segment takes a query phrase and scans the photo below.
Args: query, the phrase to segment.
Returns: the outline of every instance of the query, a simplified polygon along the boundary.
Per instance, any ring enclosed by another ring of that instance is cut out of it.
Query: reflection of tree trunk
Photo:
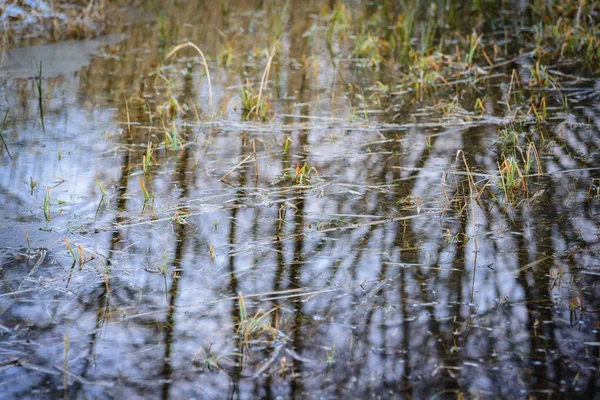
[[[303,245],[303,239],[300,235],[304,232],[304,208],[305,202],[302,196],[296,205],[298,210],[295,210],[294,219],[295,227],[294,232],[296,239],[294,246],[293,259],[290,268],[290,284],[292,288],[298,288],[302,286],[301,277],[302,269],[304,265],[304,257],[302,253]],[[304,323],[304,321],[301,299],[294,300],[294,320],[293,329],[291,335],[293,348],[298,354],[302,354],[303,346],[303,337],[301,332],[301,328]],[[303,387],[302,378],[296,378],[294,377],[291,382],[291,398],[303,398]],[[295,359],[293,361],[293,369],[294,373],[301,373],[303,369],[301,363]]]
[[[110,316],[109,299],[105,282],[97,286],[98,293],[96,315],[94,326],[90,334],[88,355],[85,357],[82,369],[81,376],[85,378],[88,374],[90,365],[95,357],[95,348],[98,334],[103,324]],[[121,166],[121,174],[117,189],[114,225],[117,226],[125,220],[124,216],[127,205],[127,199],[126,195],[128,187],[129,170],[130,150],[126,150],[123,155]],[[111,265],[111,260],[115,251],[121,243],[121,233],[119,229],[115,229],[110,238],[108,255],[106,261],[107,265]],[[76,380],[72,385],[70,392],[75,399],[83,387],[82,381]]]
[[[293,257],[290,267],[290,284],[291,288],[298,288],[302,287],[301,273],[304,266],[303,244],[304,222],[305,192],[301,192],[296,206],[297,208],[294,212],[294,237],[296,238],[294,244]],[[303,336],[301,332],[301,328],[304,323],[302,303],[300,299],[294,300],[294,322],[291,337],[293,348],[298,354],[302,354],[303,348]],[[302,378],[297,378],[293,377],[291,384],[291,398],[303,398],[303,386]],[[307,88],[306,71],[302,76],[301,85],[299,91],[299,99],[304,102],[307,95],[308,96]],[[302,129],[299,133],[298,147],[303,152],[308,142],[308,132]],[[293,358],[293,369],[294,373],[299,373],[303,370],[301,362]],[[303,107],[301,112],[302,116],[308,113],[307,107]],[[300,163],[307,161],[307,154],[305,157]]]
[[[525,294],[524,298],[527,311],[526,316],[527,320],[525,332],[529,335],[529,356],[533,362],[533,357],[538,355],[537,350],[540,348],[536,320],[539,321],[537,318],[537,311],[533,300],[537,298],[535,288],[528,281],[528,271],[521,271],[518,276],[518,281],[523,288]],[[529,379],[522,379],[526,384],[529,383],[529,390],[540,387],[540,380],[545,379],[545,368],[541,363],[535,362],[533,366],[534,383]],[[528,250],[522,237],[518,237],[517,240],[519,259],[527,260]]]
[[[296,204],[297,208],[294,214],[294,235],[296,238],[294,243],[293,258],[290,264],[290,284],[291,288],[298,288],[302,287],[301,275],[304,265],[303,244],[303,237],[301,236],[304,232],[304,208],[305,204],[304,193],[302,193],[299,200]],[[298,354],[302,354],[303,346],[303,337],[301,332],[301,328],[304,323],[301,299],[294,300],[293,308],[294,312],[294,321],[291,336],[293,348]],[[291,383],[291,398],[303,398],[303,387],[302,378],[297,378],[293,377]],[[294,373],[301,373],[303,369],[301,363],[294,358],[293,361],[293,369]],[[300,143],[301,149],[306,143],[306,134],[300,133]]]
[[[110,317],[109,300],[106,284],[102,283],[97,286],[99,293],[97,297],[97,307],[95,323],[90,335],[88,356],[86,357],[81,376],[86,377],[88,373],[88,369],[92,359],[95,357],[95,347],[99,330],[105,321]],[[121,174],[117,188],[116,203],[114,226],[119,226],[124,220],[125,211],[127,207],[127,198],[126,194],[128,189],[129,175],[130,150],[125,150],[121,163]],[[106,261],[107,265],[111,265],[111,260],[117,248],[121,247],[121,233],[120,229],[114,229],[110,239],[108,255]],[[81,383],[76,381],[76,388],[81,387]]]
[[[95,324],[89,336],[89,348],[87,356],[83,359],[83,363],[80,374],[81,377],[86,378],[89,372],[89,367],[94,364],[92,362],[95,358],[95,349],[98,336],[104,323],[109,317],[109,297],[107,296],[106,287],[104,283],[97,285],[98,294],[97,299],[97,307]],[[69,393],[70,398],[81,398],[80,393],[84,386],[81,380],[75,380],[71,386]],[[90,309],[94,304],[89,304]],[[86,310],[89,307],[85,307]]]
[[[165,347],[165,352],[163,360],[163,365],[161,375],[163,380],[162,393],[162,399],[168,399],[170,389],[172,372],[173,372],[171,364],[171,354],[173,337],[175,320],[175,306],[176,298],[178,293],[179,273],[175,272],[173,276],[173,280],[170,291],[169,307],[166,316],[164,337]],[[177,262],[173,262],[174,268],[179,268]],[[176,237],[178,236],[176,232]]]
[[[411,386],[410,378],[412,373],[411,357],[412,353],[411,338],[411,323],[406,300],[410,299],[410,294],[409,290],[410,280],[407,276],[406,269],[400,266],[399,277],[400,292],[399,297],[400,302],[399,307],[401,311],[402,341],[402,367],[403,369],[401,381],[403,390],[408,390]],[[409,220],[396,224],[395,238],[393,242],[397,257],[393,257],[400,263],[420,263],[421,261],[416,254],[412,252],[406,253],[401,249],[415,246],[415,233],[412,227],[413,222]],[[394,203],[397,203],[407,196],[406,188],[400,185],[394,186],[396,190],[393,197]],[[427,157],[424,152],[417,161],[415,170],[409,174],[410,178],[419,174],[418,170],[425,164]],[[392,183],[401,181],[401,170],[392,167]],[[390,167],[396,164],[400,164],[401,160],[393,157],[388,160]],[[391,150],[395,153],[402,154],[402,149],[396,149],[395,146],[402,146],[402,144],[393,144]],[[419,356],[426,357],[426,354],[420,354],[414,358],[420,363]]]
[[[399,297],[402,322],[402,344],[401,348],[402,352],[402,389],[407,390],[410,386],[410,378],[412,371],[411,361],[410,342],[411,323],[409,317],[407,306],[407,302],[409,295],[406,268],[400,267],[399,277],[400,291]],[[401,249],[404,247],[412,247],[411,241],[414,237],[412,226],[412,221],[405,221],[405,224],[398,224],[396,231],[396,237],[394,241],[394,249],[398,254],[397,258],[398,262],[414,262],[414,260],[407,260],[407,257]],[[399,175],[399,169],[394,169],[394,176]],[[401,193],[394,197],[400,200]],[[408,232],[408,240],[406,235]],[[402,228],[402,233],[399,232]]]
[[[467,265],[466,249],[469,243],[464,243],[455,246],[456,250],[452,263],[452,267],[455,271],[450,272],[450,278],[447,283],[448,296],[447,303],[454,303],[451,313],[456,319],[455,324],[452,324],[444,329],[446,337],[441,340],[446,344],[445,351],[447,352],[444,366],[450,367],[442,372],[448,377],[445,382],[445,389],[448,393],[453,392],[458,393],[460,386],[457,380],[459,375],[455,373],[460,369],[460,356],[456,352],[466,352],[465,343],[468,332],[468,322],[469,310],[467,307],[465,316],[462,315],[463,300],[463,281],[468,278],[468,271],[471,265]],[[463,237],[467,237],[468,225],[473,222],[469,217],[468,207],[466,207],[460,216],[458,233]],[[473,201],[471,207],[477,206]],[[442,330],[436,334],[442,335]],[[457,351],[448,351],[453,348]],[[458,324],[464,324],[461,328]],[[475,274],[475,270],[470,272]],[[460,333],[455,335],[455,331]],[[455,349],[455,346],[460,349]]]
[[[166,317],[164,334],[165,352],[163,366],[161,373],[163,381],[162,392],[162,398],[167,400],[170,396],[169,392],[171,384],[173,370],[171,364],[171,357],[173,341],[175,329],[175,309],[178,292],[179,283],[183,273],[182,262],[187,241],[187,225],[180,223],[175,223],[175,239],[176,243],[173,262],[172,263],[174,271],[173,278],[169,294],[169,306]],[[184,201],[187,199],[189,190],[186,174],[188,169],[188,161],[190,154],[189,148],[185,147],[182,151],[178,166],[176,179],[180,186],[181,190],[180,200]],[[182,213],[187,212],[184,206],[181,210]]]
[[[231,313],[232,329],[232,335],[235,339],[235,347],[239,353],[244,354],[245,350],[242,338],[238,333],[238,329],[240,321],[239,307],[242,306],[236,301],[232,301]],[[230,389],[227,398],[230,399],[239,398],[239,383],[244,361],[243,354],[232,369],[227,372],[230,378]],[[236,296],[239,291],[239,284],[236,276],[235,257],[229,256],[228,268],[229,280],[229,292],[231,296]],[[238,207],[232,207],[231,214],[229,232],[229,242],[230,248],[235,248],[236,244],[237,222]],[[238,189],[237,194],[238,197],[234,204],[239,205],[244,204],[242,199],[245,195],[244,191]],[[239,173],[239,187],[245,187],[246,183],[246,177],[244,173]],[[242,140],[242,147],[239,153],[243,153],[243,139]],[[246,136],[244,131],[242,138]]]
[[[529,276],[533,271],[525,270],[519,273],[517,281],[521,284],[525,293],[525,306],[527,310],[527,320],[525,332],[529,335],[529,364],[533,366],[533,382],[529,379],[523,379],[524,382],[530,382],[529,390],[542,391],[548,389],[548,381],[554,378],[562,377],[561,368],[561,357],[553,357],[553,362],[546,357],[551,354],[561,354],[557,346],[555,332],[555,323],[543,323],[554,319],[553,311],[549,304],[539,304],[540,299],[549,303],[552,298],[547,280]],[[537,249],[544,246],[537,247],[533,244],[527,245],[523,236],[516,237],[519,260],[531,262],[546,256],[536,251],[533,259],[529,259],[530,245]],[[535,273],[541,276],[548,276],[550,267],[543,263],[536,266]],[[514,223],[519,224],[517,228],[519,232],[524,232],[525,228],[522,219]],[[538,246],[546,239],[542,234],[535,239],[541,241],[536,245]],[[536,283],[531,284],[532,280]]]
[[[278,292],[283,289],[283,280],[286,267],[285,262],[284,248],[283,243],[280,238],[284,235],[284,224],[277,219],[279,218],[274,218],[275,232],[276,241],[275,241],[274,245],[276,252],[276,267],[273,282],[273,292]],[[272,397],[271,391],[272,381],[272,375],[268,374],[265,381],[266,393],[265,399],[271,399]],[[287,153],[282,156],[282,170],[289,168],[289,153]],[[277,326],[279,314],[279,312],[271,313],[271,326]],[[273,300],[272,307],[278,309],[280,308],[280,302],[277,300]],[[270,358],[271,350],[266,351],[266,358]]]
[[[406,301],[408,299],[407,280],[405,270],[405,268],[400,267],[400,276],[399,280],[400,284],[400,294],[399,298],[401,303],[400,307],[402,315],[402,362],[403,369],[402,378],[402,388],[405,389],[409,388],[410,382],[409,380],[412,372],[411,362],[409,348],[410,350],[410,341],[409,339],[411,322],[408,319],[408,313]],[[403,262],[403,255],[400,250],[399,258],[399,262]]]
[[[121,167],[121,175],[117,189],[116,202],[116,215],[114,225],[118,226],[124,221],[124,217],[127,205],[127,200],[126,195],[128,188],[130,155],[130,151],[129,149],[124,152]],[[109,259],[106,261],[110,264],[110,259],[114,251],[119,248],[121,240],[121,233],[119,229],[115,229],[112,234],[109,249]]]
[[[529,335],[529,360],[533,367],[534,381],[529,389],[538,390],[547,390],[552,387],[557,379],[572,381],[575,371],[569,371],[569,355],[564,355],[557,341],[557,329],[560,325],[556,318],[560,316],[556,308],[552,307],[553,299],[552,288],[549,282],[545,277],[549,276],[553,263],[542,263],[537,265],[535,270],[526,270],[519,273],[518,280],[525,292],[525,305],[527,309],[527,331]],[[531,236],[530,243],[526,243],[526,239],[522,236],[517,236],[518,252],[521,263],[532,262],[548,255],[542,251],[550,247],[555,239],[541,233],[547,232],[553,234],[551,230],[532,228],[536,234]],[[576,246],[587,247],[588,243],[579,235],[578,231],[571,218],[566,218],[562,209],[562,200],[558,199],[551,204],[555,209],[550,212],[558,217],[555,223],[567,248],[571,248]],[[520,232],[526,231],[524,220],[533,224],[540,223],[536,220],[531,221],[524,215],[517,223],[516,229]],[[566,261],[569,270],[574,271],[577,267],[575,257],[569,257]],[[557,193],[554,182],[549,182],[547,189],[550,193]],[[576,395],[584,398],[584,393],[580,392]],[[594,392],[588,392],[590,398],[594,397]],[[535,250],[534,255],[530,257],[531,249]],[[576,385],[573,383],[569,389],[573,389]]]
[[[232,329],[232,334],[235,338],[237,352],[244,353],[243,344],[237,330],[240,321],[239,316],[239,310],[240,304],[236,301],[232,301],[231,313]],[[230,390],[227,398],[232,399],[238,395],[238,387],[243,359],[238,360],[239,367],[235,366],[229,374],[231,379]],[[235,257],[229,256],[228,268],[229,280],[229,291],[230,295],[235,296],[239,290],[235,270]],[[230,248],[234,248],[236,241],[236,232],[238,207],[233,207],[231,211],[231,215],[229,231],[229,242]],[[243,181],[242,177],[239,181]]]
[[[352,332],[353,339],[365,344],[360,347],[360,352],[350,354],[350,365],[356,365],[356,369],[353,371],[352,376],[361,377],[365,368],[368,370],[368,366],[369,352],[373,346],[384,349],[378,361],[378,363],[384,367],[385,363],[387,350],[386,344],[386,325],[384,322],[385,306],[386,304],[384,286],[380,289],[370,294],[363,302],[367,301],[366,306],[368,309],[365,314],[354,313],[358,320],[352,323],[360,328]],[[365,249],[369,249],[369,242],[374,233],[382,227],[375,225],[371,225],[355,246],[349,244],[350,248],[358,248],[357,253],[349,269],[350,281],[354,283],[358,281],[358,273],[362,264]],[[376,311],[382,312],[381,319],[375,319],[375,323],[378,323],[381,330],[381,344],[371,344],[370,334],[372,330],[377,329],[372,325]],[[383,280],[387,278],[387,264],[381,262],[380,269],[376,275]],[[378,194],[374,193],[372,201],[368,201],[369,204],[373,204],[375,208],[379,207],[380,201]],[[358,293],[354,292],[352,296],[352,304],[361,303]],[[381,169],[378,180],[383,181],[387,172],[385,169]],[[380,254],[385,254],[385,249],[383,248],[379,249]],[[385,379],[385,375],[381,378],[384,384],[388,383]],[[376,211],[370,209],[365,212],[372,213]],[[385,246],[385,240],[379,244]],[[382,367],[383,375],[386,369]],[[329,279],[333,280],[333,276]],[[361,293],[363,297],[365,293]]]

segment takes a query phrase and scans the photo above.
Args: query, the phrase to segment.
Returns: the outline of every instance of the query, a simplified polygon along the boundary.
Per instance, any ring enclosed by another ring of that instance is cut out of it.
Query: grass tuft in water
[[[245,346],[251,338],[262,331],[272,331],[272,329],[269,325],[264,323],[265,318],[278,309],[274,308],[269,311],[265,312],[261,309],[257,310],[254,315],[250,315],[247,313],[245,301],[241,291],[238,295],[239,319],[237,330],[238,335],[240,335]]]
[[[271,106],[268,100],[259,97],[258,94],[255,94],[251,86],[246,86],[241,89],[242,118],[248,120],[255,119],[259,119],[263,121],[267,121],[270,112]]]
[[[242,87],[241,97],[242,107],[242,118],[249,120],[257,120],[257,119],[265,121],[269,119],[271,107],[269,102],[264,93],[267,87],[268,80],[273,61],[280,43],[276,42],[272,47],[262,76],[258,94],[255,95],[252,89],[249,85]]]

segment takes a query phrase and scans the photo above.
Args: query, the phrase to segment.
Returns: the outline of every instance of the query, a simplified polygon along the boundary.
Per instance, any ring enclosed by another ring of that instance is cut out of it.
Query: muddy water
[[[504,102],[513,68],[526,83],[528,70],[517,60],[494,72],[498,77],[460,92],[443,89],[421,101],[414,92],[390,94],[375,82],[394,85],[398,72],[392,67],[373,70],[354,60],[346,42],[325,43],[328,6],[315,1],[267,4],[242,0],[213,7],[182,3],[160,10],[140,7],[123,11],[135,16],[114,26],[111,38],[8,52],[0,87],[2,116],[9,109],[3,133],[11,158],[3,148],[0,160],[0,388],[3,398],[427,398],[486,397],[513,398],[592,397],[599,383],[598,288],[599,265],[598,82],[587,72],[563,78],[560,95],[569,97],[569,108],[557,106],[559,94],[548,91],[548,119],[542,123],[526,119],[512,125]],[[505,144],[497,131],[519,125],[519,140],[528,137],[537,144],[542,174],[529,179],[527,194],[519,192],[511,203],[494,183]],[[239,88],[247,82],[258,89],[270,46],[277,36],[281,44],[266,90],[273,110],[271,122],[243,121]],[[43,127],[34,73],[8,73],[14,54],[27,54],[51,68],[42,80]],[[200,58],[189,48],[167,62],[164,55],[186,39],[198,44],[209,58],[214,107]],[[465,162],[482,196],[472,200]],[[61,68],[57,60],[78,52],[77,64]],[[485,115],[473,112],[475,99],[484,97]],[[151,143],[150,162],[143,161]],[[227,48],[234,55],[227,66]]]

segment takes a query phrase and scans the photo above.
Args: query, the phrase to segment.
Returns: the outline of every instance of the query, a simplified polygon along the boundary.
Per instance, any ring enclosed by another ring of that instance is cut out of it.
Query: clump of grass
[[[309,167],[307,163],[305,161],[303,165],[301,168],[297,162],[295,168],[295,173],[296,183],[300,184],[301,185],[310,180],[310,176],[313,169],[318,176],[318,174],[317,170],[313,167]]]
[[[277,310],[277,308],[274,308],[269,311],[265,312],[261,309],[257,310],[254,315],[250,315],[247,313],[245,301],[242,293],[240,292],[238,296],[239,320],[237,331],[238,335],[242,338],[244,344],[247,344],[247,341],[262,331],[273,331],[272,327],[264,322],[265,318]]]
[[[515,193],[517,189],[521,189],[525,190],[526,188],[525,180],[515,157],[511,156],[507,157],[505,155],[503,162],[498,164],[498,169],[500,180],[500,186],[504,193],[507,199],[512,200],[515,198]]]
[[[267,120],[270,112],[271,106],[268,100],[259,97],[258,94],[255,94],[251,86],[246,86],[241,89],[242,118],[247,120],[258,119],[265,121]]]
[[[279,179],[284,182],[288,183],[292,183],[298,185],[302,185],[309,184],[312,178],[313,171],[318,178],[320,176],[317,170],[314,166],[310,166],[306,161],[302,164],[296,163],[294,167],[284,169],[282,172],[282,175]]]
[[[303,185],[309,183],[311,179],[312,172],[314,171],[317,176],[320,176],[316,168],[309,166],[307,162],[304,162],[301,167],[300,164],[296,163],[294,168],[285,169],[282,177],[283,180],[293,180],[294,184]]]
[[[547,59],[550,63],[560,58],[569,58],[579,60],[585,64],[589,69],[596,72],[600,71],[600,24],[597,16],[600,11],[600,3],[596,1],[579,1],[570,3],[554,2],[546,4],[542,7],[533,7],[533,11],[538,15],[536,16],[540,22],[533,31],[536,45],[535,50],[538,57]]]
[[[502,146],[504,150],[516,151],[516,147],[519,142],[518,132],[513,129],[506,127],[503,129],[498,130],[498,141]]]
[[[267,86],[269,76],[273,61],[277,51],[279,44],[277,41],[273,46],[268,58],[262,77],[259,90],[256,96],[250,86],[242,87],[241,97],[242,105],[242,115],[244,119],[253,120],[259,119],[264,121],[269,119],[270,110],[271,110],[270,104],[267,98],[262,95]]]
[[[496,175],[497,175],[497,186],[504,194],[505,199],[510,203],[514,204],[520,192],[526,193],[529,189],[527,180],[530,175],[539,176],[543,173],[537,149],[533,142],[529,142],[526,148],[521,142],[522,135],[515,129],[511,127],[506,127],[498,131],[498,142],[502,147],[501,162],[497,163],[498,169],[497,174],[493,177],[485,184],[486,188]],[[536,167],[536,173],[532,175],[534,164]]]

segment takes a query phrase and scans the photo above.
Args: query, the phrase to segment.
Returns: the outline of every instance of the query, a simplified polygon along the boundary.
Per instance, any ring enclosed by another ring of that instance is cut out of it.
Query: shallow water
[[[90,57],[98,52],[100,47],[116,45],[124,38],[120,35],[114,34],[94,39],[65,41],[51,44],[21,47],[9,51],[4,54],[6,62],[0,66],[0,73],[11,79],[26,79],[35,77],[40,63],[42,64],[42,74],[44,78],[53,78],[59,76],[71,75],[90,64]]]
[[[327,6],[318,2],[264,3],[239,0],[220,7],[203,7],[184,2],[159,11],[141,6],[135,12],[155,18],[123,21],[112,28],[117,40],[50,45],[49,61],[76,50],[82,61],[42,75],[43,128],[36,84],[32,76],[1,74],[1,112],[9,111],[3,136],[11,156],[2,148],[0,167],[0,385],[4,398],[369,398],[520,398],[593,397],[600,382],[599,288],[599,79],[581,69],[551,65],[561,90],[539,89],[548,101],[548,117],[541,123],[528,116],[515,123],[505,105],[513,68],[525,88],[530,72],[523,57],[487,72],[496,76],[459,89],[443,88],[421,100],[409,86],[384,90],[376,82],[394,85],[399,72],[392,67],[375,69],[361,65],[341,41],[325,44]],[[526,193],[519,192],[511,203],[495,184],[502,152],[516,143],[500,142],[498,130],[516,129],[527,150],[527,138],[536,144],[542,173],[531,170]],[[271,122],[243,121],[239,90],[247,80],[258,89],[273,37],[282,38],[267,90],[274,111]],[[166,62],[163,57],[173,46],[188,40],[198,44],[209,58],[214,108],[200,58],[188,48]],[[244,335],[243,310],[260,328]],[[465,162],[482,196],[473,201]],[[235,56],[228,67],[222,62],[228,43]],[[485,113],[474,112],[475,99],[484,99]],[[148,143],[152,143],[150,166],[143,170]],[[561,95],[568,97],[568,108],[558,106]]]

